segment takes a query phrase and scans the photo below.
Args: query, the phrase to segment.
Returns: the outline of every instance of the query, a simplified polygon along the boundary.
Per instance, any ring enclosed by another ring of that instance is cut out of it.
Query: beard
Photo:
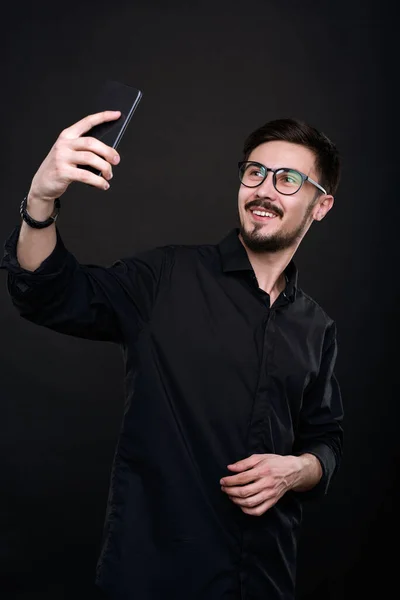
[[[275,253],[293,247],[297,247],[303,237],[309,226],[309,218],[315,204],[311,202],[306,211],[301,223],[295,228],[290,231],[284,231],[271,234],[260,233],[263,227],[262,223],[251,224],[252,230],[246,230],[242,220],[240,220],[240,235],[246,247],[254,253]]]

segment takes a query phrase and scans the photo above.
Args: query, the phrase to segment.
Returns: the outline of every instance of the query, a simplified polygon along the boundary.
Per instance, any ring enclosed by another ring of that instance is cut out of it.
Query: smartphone
[[[91,108],[91,114],[107,110],[115,110],[121,112],[121,116],[116,120],[103,123],[94,127],[84,135],[86,136],[95,137],[107,145],[116,149],[119,144],[134,113],[142,97],[142,93],[140,90],[117,81],[108,80],[104,83],[95,99]],[[98,175],[102,173],[86,165],[80,165],[80,167],[91,171]]]

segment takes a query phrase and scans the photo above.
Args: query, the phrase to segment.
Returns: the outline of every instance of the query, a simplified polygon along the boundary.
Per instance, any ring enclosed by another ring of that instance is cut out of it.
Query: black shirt
[[[122,350],[126,368],[126,407],[115,456],[102,550],[97,569],[97,584],[119,600],[278,600],[294,598],[296,548],[304,498],[325,493],[342,455],[342,404],[338,385],[333,372],[336,355],[335,324],[318,305],[297,286],[297,270],[292,261],[286,270],[286,289],[270,308],[268,294],[260,290],[246,252],[234,229],[219,245],[165,246],[118,262],[109,268],[79,264],[63,245],[59,233],[56,249],[33,274],[20,268],[16,258],[17,228],[7,241],[2,267],[9,269],[8,287],[14,304],[24,318],[68,335],[117,342]],[[289,492],[261,517],[247,515],[220,490],[220,478],[229,473],[227,465],[256,453],[299,454],[308,452],[319,458],[324,477],[310,493]]]

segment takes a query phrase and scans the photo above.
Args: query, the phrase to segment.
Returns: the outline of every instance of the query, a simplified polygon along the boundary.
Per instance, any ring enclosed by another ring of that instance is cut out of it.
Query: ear
[[[313,210],[313,220],[321,221],[331,209],[334,203],[334,197],[331,195],[322,195],[318,200]]]

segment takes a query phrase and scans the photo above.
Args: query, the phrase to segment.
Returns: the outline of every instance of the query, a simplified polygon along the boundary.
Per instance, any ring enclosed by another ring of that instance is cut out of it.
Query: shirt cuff
[[[315,498],[318,498],[327,494],[332,478],[337,469],[336,459],[333,451],[327,444],[319,443],[303,449],[296,455],[306,454],[306,453],[314,455],[320,462],[322,470],[322,475],[320,481],[310,490],[303,492],[294,492],[305,500],[311,500]]]
[[[35,271],[30,271],[21,267],[18,261],[17,254],[17,246],[21,225],[18,225],[6,240],[4,244],[4,252],[3,257],[0,263],[0,269],[4,269],[8,271],[10,277],[20,293],[24,293],[41,281],[50,279],[55,276],[63,269],[69,253],[64,245],[58,230],[56,228],[57,239],[56,246],[52,252],[40,265]]]

